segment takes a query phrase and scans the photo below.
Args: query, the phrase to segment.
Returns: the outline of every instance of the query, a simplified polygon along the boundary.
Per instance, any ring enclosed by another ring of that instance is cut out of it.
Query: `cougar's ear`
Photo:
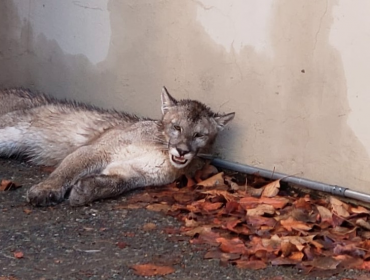
[[[217,123],[217,125],[218,131],[219,131],[223,130],[227,123],[228,123],[234,118],[235,114],[234,112],[232,113],[227,114],[220,116],[218,116],[214,118]]]
[[[163,114],[168,111],[169,108],[175,106],[177,103],[176,99],[173,98],[169,93],[165,87],[163,87],[162,90],[161,98],[162,102],[161,111],[162,109],[162,114]]]

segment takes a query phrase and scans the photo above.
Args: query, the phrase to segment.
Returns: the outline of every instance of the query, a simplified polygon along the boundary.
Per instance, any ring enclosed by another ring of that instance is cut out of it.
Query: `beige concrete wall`
[[[237,112],[236,119],[218,142],[218,152],[226,159],[300,176],[369,193],[370,171],[370,133],[368,128],[370,96],[370,51],[370,31],[369,2],[365,0],[349,1],[259,0],[203,0],[191,1],[169,0],[78,0],[5,0],[0,2],[0,86],[22,86],[47,92],[60,97],[66,97],[153,117],[160,117],[160,89],[163,84],[177,97],[199,99],[218,111]]]

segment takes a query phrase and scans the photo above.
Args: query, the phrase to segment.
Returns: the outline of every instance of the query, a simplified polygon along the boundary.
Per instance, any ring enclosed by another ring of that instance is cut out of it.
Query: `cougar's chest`
[[[118,175],[125,178],[142,177],[146,178],[148,185],[157,185],[169,183],[177,178],[179,171],[173,167],[169,160],[168,152],[163,151],[155,145],[142,143],[134,144],[123,147],[112,156],[112,160],[105,168],[102,173],[106,175]]]

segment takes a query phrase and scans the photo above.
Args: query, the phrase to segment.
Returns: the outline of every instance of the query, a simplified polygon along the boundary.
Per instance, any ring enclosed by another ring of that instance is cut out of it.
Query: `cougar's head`
[[[182,168],[189,164],[194,157],[199,152],[206,151],[213,144],[218,132],[222,130],[226,124],[234,118],[235,113],[230,113],[225,115],[221,115],[214,113],[205,105],[197,101],[189,100],[177,100],[172,97],[164,86],[162,93],[162,123],[165,137],[169,151],[170,162],[177,168]]]

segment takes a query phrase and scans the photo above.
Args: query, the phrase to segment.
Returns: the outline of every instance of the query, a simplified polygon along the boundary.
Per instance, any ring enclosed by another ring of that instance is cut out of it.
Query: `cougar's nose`
[[[176,149],[179,154],[179,156],[183,156],[189,153],[189,150],[187,149],[176,148]]]

